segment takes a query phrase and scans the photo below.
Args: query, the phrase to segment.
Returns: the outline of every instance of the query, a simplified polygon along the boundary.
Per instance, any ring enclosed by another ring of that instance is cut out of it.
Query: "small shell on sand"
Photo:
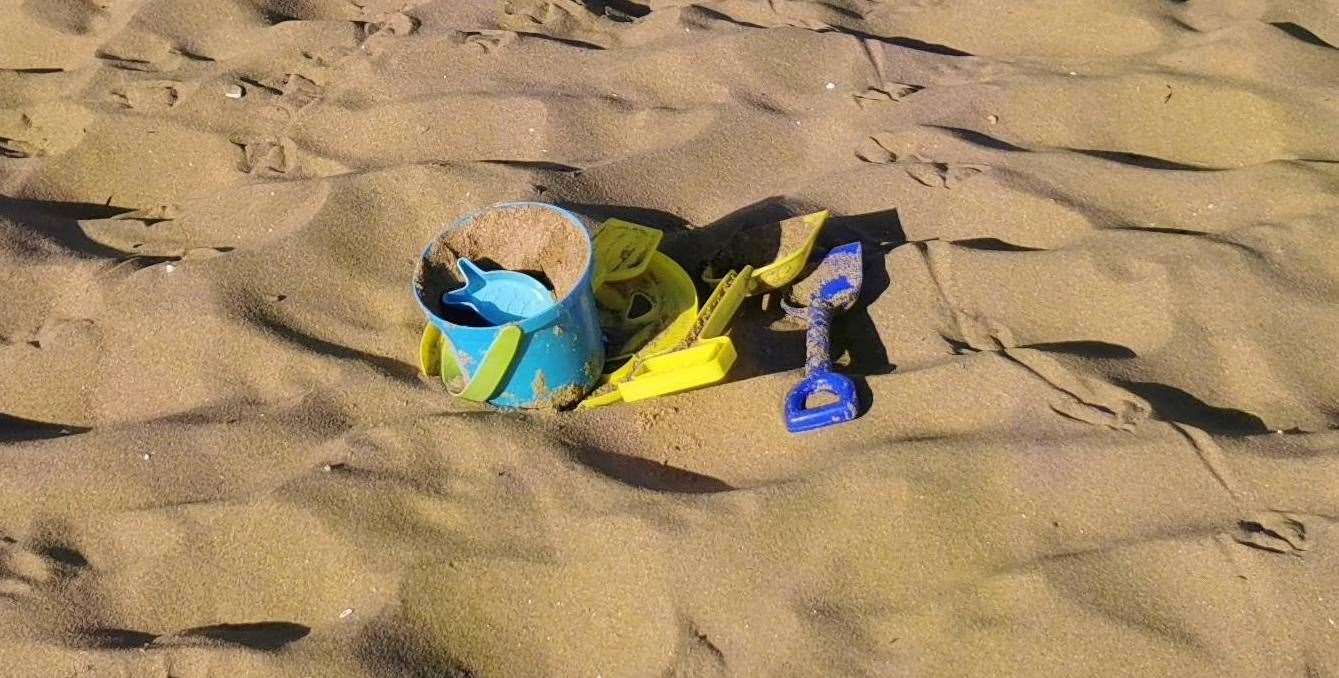
[[[245,90],[239,85],[231,83],[225,91],[224,95],[229,98],[234,99],[241,99],[245,94]]]

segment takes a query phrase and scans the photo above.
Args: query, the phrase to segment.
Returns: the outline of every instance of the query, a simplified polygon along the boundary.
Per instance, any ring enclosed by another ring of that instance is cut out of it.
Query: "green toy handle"
[[[452,395],[476,402],[485,402],[495,394],[516,356],[523,334],[519,326],[510,324],[501,327],[496,338],[486,353],[478,369],[461,390],[452,391]],[[450,388],[455,380],[465,375],[457,361],[450,340],[432,325],[425,326],[421,352],[421,364],[426,374],[439,373],[445,385]],[[432,344],[436,344],[436,350],[432,350]]]

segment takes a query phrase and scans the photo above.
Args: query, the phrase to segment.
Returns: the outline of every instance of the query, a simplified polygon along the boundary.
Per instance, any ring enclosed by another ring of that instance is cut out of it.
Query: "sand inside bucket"
[[[429,307],[439,312],[442,293],[462,287],[464,282],[456,266],[457,258],[467,257],[485,270],[513,270],[533,276],[562,299],[576,287],[589,264],[590,252],[587,242],[572,223],[557,212],[539,207],[495,208],[480,215],[467,225],[441,234],[434,242],[416,275],[416,283]]]

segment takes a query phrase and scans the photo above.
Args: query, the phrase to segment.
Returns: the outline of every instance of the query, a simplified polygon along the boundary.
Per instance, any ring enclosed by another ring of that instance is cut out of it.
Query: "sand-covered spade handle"
[[[854,383],[846,376],[832,370],[830,330],[833,315],[848,309],[856,302],[862,282],[862,252],[860,242],[854,242],[835,248],[829,252],[814,273],[820,285],[808,307],[808,330],[806,336],[805,378],[789,392],[784,403],[784,417],[788,431],[795,433],[813,430],[855,419],[858,413],[859,399]],[[820,392],[833,396],[833,402],[813,407],[806,407],[810,398]]]

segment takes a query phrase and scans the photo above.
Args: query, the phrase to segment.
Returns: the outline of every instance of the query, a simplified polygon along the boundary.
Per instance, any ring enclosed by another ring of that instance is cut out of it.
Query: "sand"
[[[710,261],[710,267],[714,277],[718,277],[731,270],[742,270],[745,266],[762,267],[772,263],[777,259],[800,249],[812,232],[812,227],[800,216],[786,219],[742,230],[734,235]]]
[[[484,270],[506,269],[526,273],[540,281],[561,300],[572,292],[591,263],[591,248],[587,226],[573,224],[554,210],[532,207],[495,207],[484,211],[464,225],[450,224],[430,243],[425,257],[415,271],[415,285],[422,290],[423,301],[439,301],[444,292],[461,288],[465,283],[457,267],[458,258],[467,258]]]
[[[5,1],[0,9],[0,605],[0,675],[456,676],[1329,675],[1339,674],[1339,376],[1333,356],[1339,329],[1339,6],[1332,0],[937,2],[438,0]],[[779,217],[831,209],[821,248],[860,238],[868,259],[862,301],[833,324],[838,367],[856,379],[868,405],[859,421],[810,436],[786,435],[778,411],[803,362],[803,333],[780,328],[776,299],[751,299],[731,330],[741,356],[727,385],[645,403],[573,413],[505,414],[456,403],[414,366],[422,318],[409,289],[421,248],[462,213],[510,200],[539,200],[666,229],[665,249],[686,262],[715,253],[721,235]]]

